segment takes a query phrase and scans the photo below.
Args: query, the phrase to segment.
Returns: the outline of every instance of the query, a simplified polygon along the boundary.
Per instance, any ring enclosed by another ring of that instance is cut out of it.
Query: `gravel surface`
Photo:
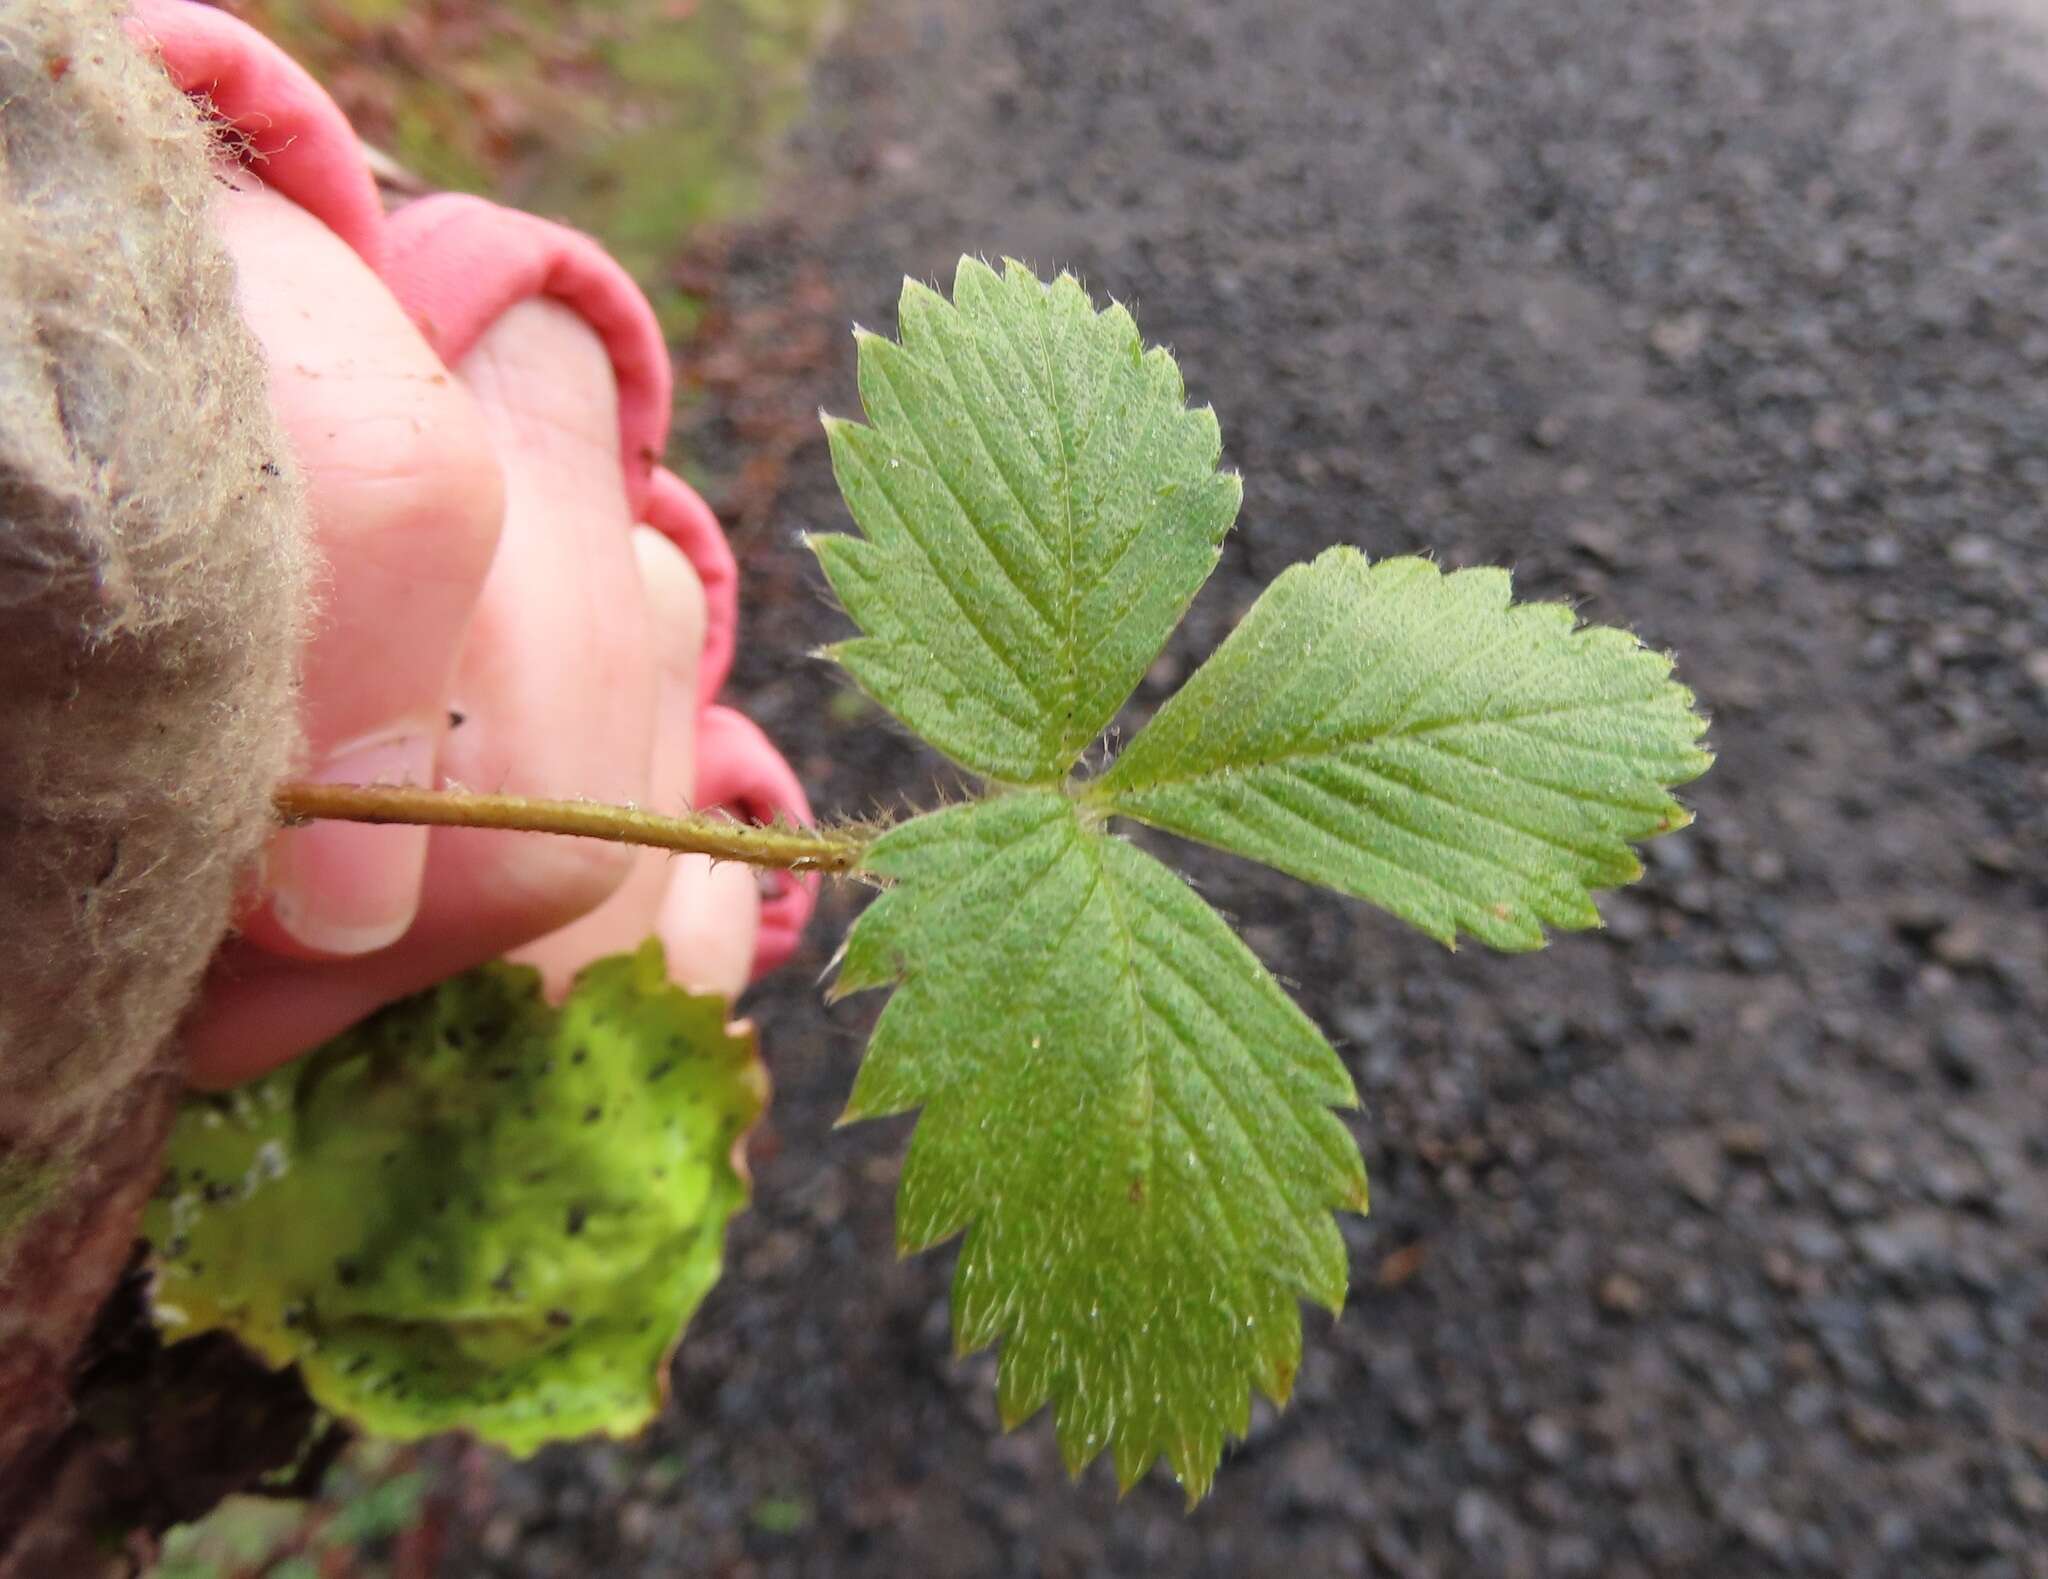
[[[1951,1575],[2048,1576],[2048,596],[2039,523],[2048,462],[2048,75],[2002,20],[1914,0],[1016,0],[868,0],[827,58],[781,203],[698,266],[719,283],[699,345],[687,441],[736,518],[752,635],[736,686],[832,812],[925,802],[950,778],[803,654],[844,629],[794,533],[844,525],[812,413],[855,410],[847,319],[889,330],[899,275],[946,278],[962,250],[1071,266],[1177,352],[1195,398],[1216,404],[1247,504],[1222,568],[1133,710],[1149,710],[1280,569],[1332,542],[1516,567],[1519,587],[1667,645],[1713,715],[1719,767],[1689,793],[1699,825],[1653,847],[1647,880],[1604,905],[1609,927],[1528,957],[1450,956],[1377,913],[1199,851],[1185,862],[1340,1044],[1361,1086],[1375,1214],[1348,1225],[1356,1297],[1339,1323],[1312,1313],[1296,1404],[1259,1419],[1195,1517],[1157,1480],[1120,1502],[1101,1466],[1069,1488],[1043,1418],[1007,1439],[994,1429],[989,1358],[949,1359],[946,1254],[894,1259],[890,1196],[905,1124],[831,1130],[877,997],[823,1009],[812,985],[858,896],[831,896],[805,958],[752,998],[780,1088],[754,1209],[679,1361],[673,1419],[640,1445],[561,1451],[503,1471],[449,1573],[495,1575]]]

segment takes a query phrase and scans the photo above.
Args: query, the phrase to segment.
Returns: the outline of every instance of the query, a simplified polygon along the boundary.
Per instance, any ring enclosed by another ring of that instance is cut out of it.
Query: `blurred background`
[[[1689,793],[1699,824],[1651,847],[1648,878],[1604,903],[1607,928],[1516,959],[1444,952],[1377,913],[1200,851],[1185,863],[1338,1043],[1360,1085],[1374,1215],[1348,1223],[1355,1297],[1339,1322],[1311,1312],[1296,1402],[1256,1420],[1196,1515],[1156,1480],[1119,1501],[1102,1466],[1068,1485],[1044,1419],[999,1435],[989,1357],[950,1359],[946,1253],[898,1262],[889,1224],[904,1124],[831,1129],[878,999],[822,1007],[814,983],[859,898],[831,892],[804,955],[743,1005],[761,1026],[778,1098],[727,1269],[681,1349],[670,1416],[641,1443],[556,1449],[522,1465],[454,1445],[356,1457],[313,1510],[240,1504],[179,1540],[164,1575],[373,1576],[1267,1576],[2048,1575],[2048,563],[2048,44],[2029,0],[619,0],[235,0],[319,73],[370,139],[434,183],[474,187],[594,229],[636,269],[674,336],[682,394],[675,458],[722,509],[746,577],[736,697],[782,742],[824,812],[929,803],[951,777],[805,653],[844,630],[796,533],[843,527],[815,412],[855,412],[849,322],[889,331],[900,276],[947,277],[962,251],[1072,268],[1176,352],[1195,400],[1214,402],[1247,502],[1219,573],[1132,706],[1137,723],[1283,567],[1332,543],[1514,566],[1521,595],[1562,599],[1670,649],[1713,717],[1719,767]]]

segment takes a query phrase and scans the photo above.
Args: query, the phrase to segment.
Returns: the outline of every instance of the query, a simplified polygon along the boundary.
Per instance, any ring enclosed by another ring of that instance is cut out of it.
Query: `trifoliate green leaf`
[[[224,1327],[273,1365],[297,1364],[318,1403],[376,1434],[404,1440],[459,1427],[521,1454],[561,1437],[637,1432],[658,1410],[677,1334],[718,1276],[727,1219],[747,1198],[737,1145],[763,1107],[766,1081],[747,1030],[728,1027],[723,999],[689,994],[667,982],[658,942],[588,967],[559,1011],[542,1000],[536,971],[490,964],[391,1007],[301,1061],[225,1095],[188,1098],[170,1141],[165,1179],[144,1223],[157,1252],[156,1317],[173,1338]]]
[[[1562,604],[1512,604],[1508,572],[1479,568],[1446,574],[1419,558],[1369,562],[1356,549],[1336,548],[1279,576],[1233,633],[1084,796],[1090,804],[1243,855],[1377,903],[1449,945],[1463,931],[1503,950],[1540,947],[1544,925],[1575,929],[1599,924],[1589,891],[1634,880],[1642,870],[1629,844],[1688,824],[1690,815],[1664,791],[1708,768],[1690,692],[1670,678],[1671,661],[1618,628],[1582,627]]]
[[[830,650],[866,690],[918,734],[968,769],[1015,784],[1054,784],[1113,718],[1212,569],[1242,495],[1237,478],[1216,474],[1221,439],[1211,410],[1187,410],[1180,372],[1164,350],[1143,351],[1131,316],[1119,305],[1098,313],[1070,275],[1046,285],[1013,261],[1000,277],[980,262],[961,260],[951,303],[921,284],[906,282],[899,305],[900,345],[863,332],[858,343],[859,390],[871,427],[827,419],[836,477],[862,533],[812,539],[832,586],[863,634]]]
[[[1001,1340],[999,1411],[1013,1425],[1053,1400],[1062,1454],[1075,1472],[1107,1447],[1126,1487],[1162,1456],[1195,1498],[1207,1489],[1226,1436],[1246,1431],[1251,1386],[1284,1401],[1300,1361],[1299,1296],[1338,1309],[1346,1288],[1346,1256],[1331,1210],[1365,1208],[1365,1178],[1355,1142],[1329,1108],[1355,1101],[1350,1081],[1325,1040],[1223,921],[1164,866],[1098,828],[1060,791],[1027,791],[939,812],[902,825],[870,847],[868,868],[897,882],[865,911],[849,936],[836,989],[841,992],[900,983],[876,1028],[847,1113],[850,1119],[923,1108],[900,1185],[898,1237],[908,1251],[966,1232],[955,1281],[956,1340],[963,1353]]]

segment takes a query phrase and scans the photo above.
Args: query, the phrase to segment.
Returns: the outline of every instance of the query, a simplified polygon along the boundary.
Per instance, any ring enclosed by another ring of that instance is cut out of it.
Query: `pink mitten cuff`
[[[696,806],[725,807],[749,821],[810,823],[809,805],[787,762],[750,720],[713,702],[729,671],[737,637],[737,566],[714,516],[697,492],[658,465],[667,438],[673,382],[667,349],[652,310],[629,276],[596,242],[578,232],[462,194],[422,198],[387,217],[360,145],[341,110],[304,69],[247,25],[195,0],[134,0],[134,27],[183,90],[202,97],[245,142],[246,157],[265,183],[323,221],[379,274],[444,362],[454,364],[509,307],[538,296],[561,302],[586,320],[608,349],[618,389],[621,468],[634,515],[671,539],[695,568],[707,597],[707,638],[700,666]],[[773,969],[793,952],[815,903],[817,881],[777,874],[775,894],[765,899],[754,975]]]
[[[652,475],[644,521],[672,541],[697,572],[706,602],[706,636],[698,671],[700,705],[708,706],[722,689],[733,662],[737,624],[738,572],[736,561],[713,512],[697,491],[671,472],[658,466]]]
[[[636,519],[645,519],[650,478],[666,441],[673,382],[666,347],[651,308],[625,271],[591,238],[565,227],[464,194],[445,193],[411,202],[388,218],[385,261],[378,271],[443,362],[453,367],[506,311],[523,301],[545,297],[583,316],[604,344],[612,360],[618,392],[620,447],[628,498]]]
[[[418,200],[389,218],[384,279],[442,360],[452,365],[513,305],[538,297],[559,301],[589,322],[611,354],[618,390],[622,457],[634,514],[673,540],[696,570],[706,594],[706,644],[700,668],[696,806],[723,807],[747,821],[809,823],[811,811],[791,768],[756,726],[732,709],[711,704],[730,668],[736,633],[738,568],[707,504],[682,480],[655,464],[666,437],[673,385],[666,347],[650,306],[623,269],[589,238],[573,230],[471,197],[450,194]],[[782,963],[794,950],[815,904],[817,881],[776,874],[764,902],[754,968],[756,977]]]
[[[167,72],[184,92],[201,97],[241,141],[245,161],[257,165],[262,181],[334,230],[374,271],[382,262],[384,214],[374,180],[346,117],[306,70],[239,19],[191,0],[134,0],[132,32],[159,55]]]
[[[807,799],[790,766],[753,721],[731,708],[713,704],[698,719],[698,795],[702,805],[729,807],[745,821],[761,824],[783,821],[807,825],[812,819]],[[814,908],[819,885],[818,875],[772,872],[763,895],[755,964],[755,977],[779,966],[793,954]]]
[[[455,365],[508,309],[526,300],[544,297],[576,311],[598,334],[612,360],[618,395],[621,456],[633,515],[671,538],[696,570],[705,589],[707,610],[706,650],[700,668],[700,700],[707,705],[721,688],[731,663],[737,623],[737,568],[715,518],[695,491],[656,464],[666,439],[672,399],[672,376],[666,346],[650,306],[625,271],[589,237],[559,225],[463,194],[441,194],[412,203],[389,218],[383,278],[444,364]]]

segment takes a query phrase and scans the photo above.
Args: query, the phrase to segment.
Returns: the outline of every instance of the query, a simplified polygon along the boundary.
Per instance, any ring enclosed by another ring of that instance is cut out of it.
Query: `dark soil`
[[[2009,35],[1926,0],[1017,0],[870,0],[825,62],[783,201],[721,252],[686,442],[729,506],[749,589],[749,644],[734,687],[832,813],[928,801],[949,778],[805,653],[843,630],[796,533],[845,525],[812,414],[855,411],[847,319],[889,330],[900,275],[946,278],[963,250],[1072,267],[1177,353],[1195,398],[1216,404],[1247,503],[1222,568],[1135,705],[1150,708],[1280,569],[1333,542],[1515,566],[1523,595],[1562,598],[1672,650],[1712,715],[1719,767],[1690,792],[1699,825],[1654,847],[1644,883],[1605,902],[1608,927],[1529,958],[1446,953],[1372,910],[1197,850],[1185,862],[1338,1041],[1360,1084],[1375,1213],[1348,1225],[1356,1295],[1339,1323],[1312,1313],[1296,1403],[1258,1421],[1195,1516],[1157,1479],[1120,1502],[1102,1466],[1069,1487],[1043,1417],[1007,1439],[994,1426],[989,1358],[950,1359],[946,1254],[895,1260],[890,1195],[905,1125],[832,1129],[878,998],[823,1009],[814,985],[859,895],[831,895],[804,958],[752,998],[780,1088],[756,1203],[679,1361],[673,1417],[643,1444],[559,1451],[505,1470],[450,1573],[497,1575],[1854,1575],[2048,1576],[2048,586],[2039,521],[2048,484],[2048,102]]]

